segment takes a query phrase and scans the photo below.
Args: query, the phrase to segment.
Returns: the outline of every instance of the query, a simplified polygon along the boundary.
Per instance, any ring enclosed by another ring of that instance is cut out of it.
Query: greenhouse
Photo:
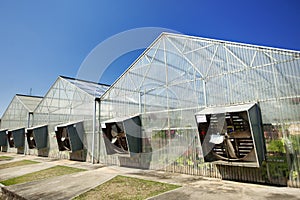
[[[43,99],[34,111],[34,123],[29,132],[34,136],[36,131],[37,132],[43,133],[44,136],[40,135],[39,140],[44,141],[41,143],[45,144],[48,139],[48,145],[39,149],[33,148],[31,153],[56,158],[61,158],[84,161],[93,161],[97,162],[97,149],[99,141],[99,125],[97,117],[99,112],[99,97],[107,90],[108,86],[106,85],[96,83],[62,76],[59,76],[55,82],[51,87]],[[44,138],[48,136],[49,138]]]
[[[107,164],[165,170],[241,181],[256,182],[295,186],[300,183],[299,165],[300,161],[299,150],[300,134],[300,52],[189,36],[175,34],[163,33],[145,51],[104,94],[101,98],[100,120],[103,133],[100,144],[100,161]]]
[[[26,148],[26,143],[24,142],[25,138],[25,129],[33,125],[33,111],[41,101],[42,97],[31,96],[18,94],[14,96],[14,97],[6,110],[3,115],[1,119],[0,143],[2,147],[2,151],[24,153],[24,148]]]

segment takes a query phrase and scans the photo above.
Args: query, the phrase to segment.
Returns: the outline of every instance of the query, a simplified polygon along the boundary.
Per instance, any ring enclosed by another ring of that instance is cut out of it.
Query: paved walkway
[[[23,175],[29,173],[52,167],[52,166],[59,165],[69,166],[79,168],[87,169],[87,171],[66,175],[33,182],[3,187],[3,192],[11,197],[9,198],[22,199],[20,198],[33,200],[38,199],[56,200],[63,199],[69,199],[80,194],[105,182],[119,174],[134,173],[139,173],[139,169],[108,167],[104,167],[103,165],[87,163],[88,162],[81,162],[66,160],[55,160],[46,158],[31,156],[23,156],[11,154],[4,154],[5,155],[14,157],[14,159],[9,161],[1,161],[1,164],[4,163],[14,162],[22,159],[33,160],[40,162],[39,164],[34,164],[16,167],[8,168],[0,170],[0,180],[3,180]],[[0,155],[4,155],[1,152]]]
[[[262,200],[280,200],[278,199],[300,200],[300,188],[276,187],[242,183],[212,179],[195,176],[162,172],[149,170],[142,170],[129,168],[125,168],[113,166],[105,167],[101,165],[95,165],[85,162],[80,162],[65,160],[52,160],[48,158],[35,157],[31,156],[22,156],[16,155],[16,160],[25,159],[35,160],[41,162],[41,164],[32,164],[30,170],[27,166],[11,168],[0,170],[0,179],[7,179],[4,177],[13,177],[25,173],[27,170],[34,171],[56,165],[63,165],[87,169],[87,171],[77,173],[34,182],[15,185],[5,187],[2,189],[10,194],[14,194],[16,199],[40,199],[69,199],[82,193],[112,178],[117,175],[123,175],[163,182],[177,184],[183,186],[178,189],[150,198],[154,200],[168,199],[197,199],[214,200],[218,199],[239,200],[249,199]],[[12,161],[1,161],[1,163],[6,162]]]
[[[50,164],[50,163],[46,165],[43,163],[37,163],[39,164],[34,164],[34,167],[32,164],[30,165],[21,166],[17,167],[2,169],[0,171],[0,181],[9,179],[26,174],[38,171],[49,168],[55,166],[54,164]]]
[[[26,199],[34,200],[37,199],[51,199],[55,200],[64,199],[69,199],[82,193],[114,177],[116,175],[108,173],[104,173],[103,169],[96,169],[98,170],[88,171],[82,172],[69,175],[61,176],[44,180],[21,184],[6,187],[6,189]]]

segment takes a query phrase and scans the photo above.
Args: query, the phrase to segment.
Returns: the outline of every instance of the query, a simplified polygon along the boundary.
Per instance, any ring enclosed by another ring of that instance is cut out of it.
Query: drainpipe
[[[207,107],[207,98],[206,85],[206,80],[203,80],[203,88],[204,102],[204,106]]]
[[[33,112],[29,112],[28,115],[27,128],[31,127],[30,126],[31,120],[31,116],[33,116]],[[26,130],[25,132],[25,136],[24,139],[25,137],[24,146],[24,155],[26,155],[27,139]]]
[[[97,98],[98,106],[98,125],[99,129],[98,127],[98,132],[97,132],[99,136],[97,142],[98,142],[98,146],[97,150],[98,154],[98,163],[100,163],[101,154],[100,150],[101,152],[100,146],[101,148],[101,139],[102,135],[101,132],[102,130],[101,125],[100,121],[101,123],[101,103],[100,98]]]
[[[141,114],[142,107],[141,102],[141,98],[142,94],[143,93],[139,92],[139,99],[138,97],[139,105],[139,111]]]
[[[33,112],[29,112],[28,115],[28,121],[27,128],[31,127],[31,124],[30,126],[31,122],[31,116],[33,116]]]
[[[93,108],[93,126],[92,141],[92,164],[94,164],[94,157],[95,143],[94,145],[95,140],[96,124],[96,110],[97,98],[95,98]]]

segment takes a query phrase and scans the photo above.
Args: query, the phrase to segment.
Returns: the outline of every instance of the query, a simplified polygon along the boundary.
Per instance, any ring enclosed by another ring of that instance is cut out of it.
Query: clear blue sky
[[[29,0],[25,1],[9,0],[0,0],[0,93],[0,117],[16,93],[29,94],[31,87],[33,95],[44,95],[59,75],[75,76],[81,64],[90,51],[102,41],[115,34],[129,29],[141,27],[162,27],[176,30],[185,34],[276,47],[289,49],[300,50],[300,0],[252,0],[246,1],[236,0],[232,1],[197,0],[176,1],[172,0],[61,0]],[[122,59],[122,68],[118,65],[114,66],[115,75],[109,77],[104,81],[110,84],[138,55],[130,54],[130,58]]]

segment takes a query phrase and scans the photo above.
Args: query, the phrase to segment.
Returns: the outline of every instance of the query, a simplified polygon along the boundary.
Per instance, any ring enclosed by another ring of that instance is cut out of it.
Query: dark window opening
[[[124,127],[123,127],[122,123],[113,122],[115,123],[110,123],[106,124],[106,128],[105,135],[110,142],[112,144],[116,147],[120,149],[119,153],[126,152],[128,151],[128,148],[126,136],[124,131]]]
[[[133,154],[142,152],[141,121],[139,116],[130,117],[121,119],[112,119],[102,123],[102,128],[104,140],[106,148],[107,155],[116,154],[128,154],[132,155]]]
[[[33,130],[27,130],[26,137],[27,135],[27,140],[29,148],[32,149],[36,148],[36,144],[33,133]]]
[[[70,123],[62,125],[57,126],[55,131],[58,144],[59,151],[70,151],[74,152],[80,150],[81,150],[84,148],[83,143],[83,137],[84,133],[83,122],[76,122],[78,123],[70,124]]]
[[[0,146],[7,146],[7,130],[1,130],[0,133]]]
[[[48,126],[46,125],[41,126],[31,127],[26,129],[27,131],[26,135],[27,137],[27,142],[30,149],[37,148],[35,149],[40,149],[47,148],[48,144]]]
[[[11,148],[15,147],[14,142],[14,140],[13,135],[11,131],[8,131],[7,137],[9,145],[10,149]]]
[[[58,144],[59,151],[70,151],[71,149],[70,143],[70,139],[68,134],[67,129],[66,127],[58,127],[56,132],[56,136]]]

